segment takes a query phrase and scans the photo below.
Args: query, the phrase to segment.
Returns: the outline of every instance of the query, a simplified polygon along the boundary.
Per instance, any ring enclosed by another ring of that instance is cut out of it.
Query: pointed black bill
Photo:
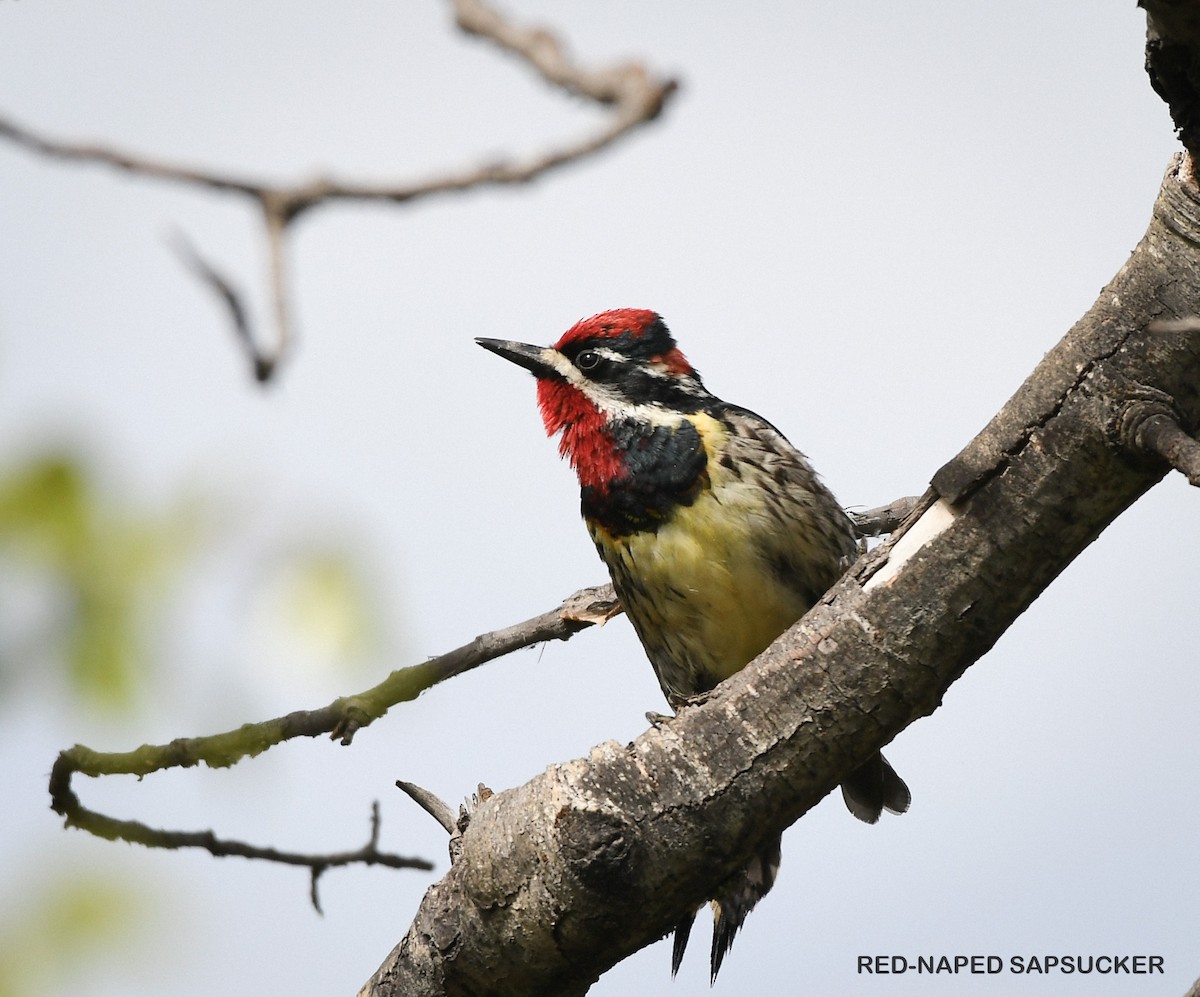
[[[482,338],[476,338],[476,344],[532,372],[535,376],[542,377],[555,376],[555,370],[546,360],[547,348],[511,341]]]

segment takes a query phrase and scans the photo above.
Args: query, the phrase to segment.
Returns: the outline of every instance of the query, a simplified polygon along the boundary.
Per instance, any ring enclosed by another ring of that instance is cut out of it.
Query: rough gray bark
[[[461,854],[447,875],[429,890],[408,933],[360,994],[582,994],[606,968],[665,934],[686,907],[702,902],[763,838],[789,825],[828,794],[846,774],[916,719],[936,709],[947,686],[983,654],[1071,560],[1167,471],[1166,461],[1138,447],[1147,418],[1175,421],[1190,437],[1200,425],[1200,322],[1160,322],[1191,317],[1200,298],[1200,194],[1180,159],[1168,171],[1145,239],[1096,302],[978,437],[939,473],[905,530],[857,564],[812,612],[704,703],[626,746],[611,742],[480,804],[461,839]]]

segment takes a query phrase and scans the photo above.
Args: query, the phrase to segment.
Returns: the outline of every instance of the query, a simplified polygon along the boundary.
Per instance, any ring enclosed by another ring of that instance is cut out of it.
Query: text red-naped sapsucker
[[[764,418],[709,394],[656,312],[621,308],[579,321],[551,347],[479,338],[481,346],[531,371],[536,378],[538,403],[548,435],[561,434],[559,449],[579,475],[585,523],[669,702],[675,708],[743,668],[819,599],[857,552],[851,521],[799,451]],[[715,921],[710,963],[713,980],[745,916],[772,887],[780,861],[780,836],[773,836],[739,873],[724,883],[712,901]],[[883,809],[902,814],[910,805],[909,789],[879,754],[842,783],[843,799],[854,816],[873,824]],[[672,970],[678,969],[695,914],[693,910],[676,926]]]

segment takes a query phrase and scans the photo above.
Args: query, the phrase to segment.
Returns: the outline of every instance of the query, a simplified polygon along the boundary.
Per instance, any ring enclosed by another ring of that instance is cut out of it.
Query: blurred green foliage
[[[112,713],[132,708],[154,666],[152,637],[161,621],[160,605],[200,543],[226,545],[230,538],[199,525],[207,504],[179,502],[164,512],[147,513],[100,487],[88,463],[63,451],[39,455],[0,473],[0,693],[28,668],[46,668],[63,674],[69,691],[82,704]],[[274,554],[242,550],[237,555],[250,563],[254,580],[247,594],[251,610],[250,652],[270,675],[278,658],[293,672],[339,670],[371,661],[383,644],[376,586],[346,544],[308,536],[301,542],[274,537]],[[245,620],[230,620],[231,634]]]
[[[144,899],[123,882],[91,875],[73,875],[38,883],[36,889],[24,889],[22,897],[8,897],[8,906],[21,910],[18,917],[11,908],[0,933],[0,997],[28,997],[32,994],[60,992],[61,987],[75,981],[79,966],[106,952],[114,958],[113,943],[122,942],[148,918]]]
[[[111,710],[129,707],[148,663],[145,651],[146,615],[186,545],[187,528],[180,521],[156,521],[120,512],[104,501],[82,463],[62,453],[38,457],[0,476],[0,566],[10,584],[23,575],[30,584],[41,582],[41,633],[29,635],[30,620],[7,620],[9,632],[0,633],[0,674],[11,681],[22,664],[22,654],[33,642],[64,664],[69,688],[87,704]]]
[[[162,668],[187,637],[186,626],[168,632],[167,597],[185,614],[205,583],[226,594],[223,604],[232,610],[217,667],[249,659],[258,680],[293,682],[311,672],[379,662],[379,592],[348,544],[309,524],[285,537],[272,527],[263,537],[254,503],[238,504],[233,521],[213,519],[213,497],[183,496],[149,511],[101,475],[95,455],[59,448],[31,454],[0,469],[0,710],[19,711],[34,678],[45,679],[59,721],[69,731],[104,717],[128,731],[132,711],[171,702],[149,695]],[[65,872],[58,850],[60,830],[48,836],[15,841],[21,886],[6,882],[0,929],[0,997],[22,997],[74,988],[99,961],[121,959],[131,948],[134,932],[152,922],[142,888],[112,874]],[[53,758],[25,756],[11,743],[0,758],[0,775],[27,778],[33,765],[41,783]],[[213,550],[233,557],[204,557]]]
[[[251,624],[262,663],[280,665],[293,675],[350,671],[373,660],[383,643],[377,594],[359,563],[335,544],[309,541],[295,546],[261,573],[252,602]]]

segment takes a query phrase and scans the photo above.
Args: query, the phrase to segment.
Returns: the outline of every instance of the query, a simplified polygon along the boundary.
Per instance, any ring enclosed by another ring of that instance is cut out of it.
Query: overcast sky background
[[[525,188],[428,200],[406,208],[340,206],[303,218],[291,247],[301,345],[275,387],[257,390],[214,302],[165,247],[175,227],[248,289],[261,316],[264,258],[255,215],[241,202],[92,167],[51,163],[0,143],[0,464],[7,468],[53,444],[85,454],[115,499],[158,514],[188,500],[218,511],[219,529],[173,597],[146,710],[120,722],[80,714],[46,676],[26,675],[1,701],[0,927],[9,930],[49,876],[109,874],[142,897],[132,933],[87,960],[43,953],[45,990],[83,995],[354,994],[404,933],[423,892],[445,869],[445,834],[392,787],[402,777],[456,802],[481,782],[501,791],[606,739],[632,740],[662,697],[627,621],[502,660],[433,690],[360,734],[351,748],[295,741],[226,772],[192,771],[77,785],[86,802],[124,816],[300,850],[342,850],[362,843],[371,799],[382,800],[384,847],[436,860],[438,872],[333,871],[322,880],[323,918],[310,909],[303,871],[188,853],[155,853],[63,831],[47,807],[45,780],[56,751],[76,742],[117,751],[317,706],[486,631],[539,613],[604,574],[578,517],[574,478],[542,434],[529,378],[473,345],[477,335],[547,343],[580,317],[618,305],[658,309],[713,392],[763,413],[801,446],[845,505],[869,506],[914,493],[978,431],[1097,295],[1141,236],[1174,144],[1169,116],[1143,75],[1144,16],[1129,2],[764,4],[511,1],[512,16],[559,29],[586,65],[636,57],[684,84],[662,120],[605,154]],[[887,753],[914,791],[911,814],[865,827],[831,797],[786,833],[780,882],[738,938],[714,994],[1182,994],[1200,972],[1195,616],[1197,499],[1176,476],[1158,487],[1101,537],[946,696],[944,708],[900,735]],[[347,177],[408,179],[557,144],[595,128],[602,113],[558,93],[494,47],[458,35],[442,2],[66,3],[0,0],[0,109],[50,134],[289,180],[328,170]],[[320,655],[263,634],[245,602],[273,557],[321,542],[352,552],[380,606],[380,638],[358,671],[321,667]],[[856,955],[1161,954],[1163,977],[857,977]],[[707,995],[707,921],[673,983],[667,943],[651,946],[606,975],[592,994]]]

